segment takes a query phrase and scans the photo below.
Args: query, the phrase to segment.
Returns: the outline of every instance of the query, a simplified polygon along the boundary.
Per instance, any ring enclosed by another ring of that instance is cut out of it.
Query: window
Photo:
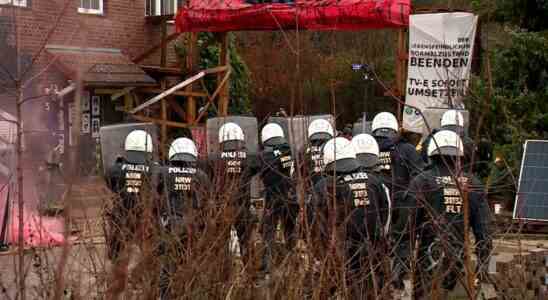
[[[22,7],[27,7],[27,0],[0,0],[0,5],[10,5]]]
[[[80,2],[79,9],[78,7],[78,12],[82,13],[93,14],[103,14],[103,0],[79,0]]]
[[[176,14],[178,5],[178,0],[146,0],[146,4],[145,13],[146,16],[152,16],[171,15]]]

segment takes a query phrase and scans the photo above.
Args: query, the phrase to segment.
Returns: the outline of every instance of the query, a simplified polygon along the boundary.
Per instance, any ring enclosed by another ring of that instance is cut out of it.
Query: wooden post
[[[402,28],[397,30],[397,38],[396,61],[395,71],[396,81],[396,89],[395,94],[401,101],[405,101],[406,67],[406,61],[407,63],[406,54],[407,50],[405,40],[405,29]],[[402,113],[404,108],[401,103],[398,103],[397,108],[397,117],[400,123],[402,122]]]
[[[224,66],[229,66],[230,64],[228,38],[228,33],[225,32],[220,34],[219,38],[220,46],[220,52],[219,65]],[[221,90],[219,96],[219,101],[218,105],[219,111],[219,116],[226,116],[228,113],[229,98],[229,94],[230,80],[228,81]],[[218,74],[217,81],[218,83],[222,82],[224,75],[222,74]]]
[[[187,66],[187,70],[193,73],[197,64],[198,60],[198,55],[199,55],[197,47],[197,33],[192,32],[194,33],[190,33],[190,37],[187,60],[186,62]],[[196,103],[196,98],[192,96],[188,96],[186,104],[186,122],[191,125],[196,119],[197,112]],[[190,84],[185,88],[185,92],[191,93],[193,90],[193,84]]]
[[[161,59],[160,63],[161,67],[165,67],[166,66],[167,48],[167,43],[162,43],[161,50]],[[161,24],[161,38],[162,42],[166,40],[167,36],[167,19],[162,19]]]
[[[167,124],[166,122],[168,121],[167,114],[167,99],[162,99],[161,104],[161,117],[162,121],[164,121],[161,125],[161,146],[160,155],[161,153],[163,159],[167,159],[167,146],[166,148],[167,142]]]

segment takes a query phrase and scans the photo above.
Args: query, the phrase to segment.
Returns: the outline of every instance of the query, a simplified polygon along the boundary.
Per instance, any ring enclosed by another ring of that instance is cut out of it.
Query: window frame
[[[163,0],[146,0],[145,5],[145,16],[148,17],[155,17],[159,16],[172,15],[170,14],[162,14],[162,4]],[[154,2],[155,6],[155,10],[153,14],[148,14],[147,8],[147,4],[151,2]],[[178,9],[178,5],[179,1],[177,0],[171,0],[169,1],[173,2],[174,8],[174,12],[171,14],[175,15],[177,13]]]
[[[19,8],[29,8],[30,6],[30,0],[0,0],[0,6],[21,7]],[[7,2],[5,3],[1,2],[3,1]]]
[[[81,7],[82,5],[82,0],[79,0],[78,13],[87,14],[99,15],[103,15],[104,13],[104,0],[98,0],[99,2],[99,9],[85,8]]]

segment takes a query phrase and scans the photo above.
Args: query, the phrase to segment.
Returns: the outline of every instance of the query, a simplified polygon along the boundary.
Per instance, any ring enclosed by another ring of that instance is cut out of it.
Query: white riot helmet
[[[312,121],[309,125],[308,130],[308,137],[310,141],[319,140],[325,140],[330,139],[334,137],[334,130],[330,122],[324,119],[317,119]]]
[[[195,144],[192,140],[188,138],[182,137],[183,138],[178,138],[173,141],[171,145],[169,150],[168,157],[170,161],[181,161],[194,162],[197,160],[198,154],[197,148]]]
[[[356,152],[351,142],[347,139],[343,137],[338,137],[330,140],[323,146],[323,160],[326,170],[330,170],[335,166],[337,170],[343,170],[356,167],[358,163],[356,160]]]
[[[379,153],[379,147],[377,142],[373,136],[363,133],[365,134],[359,134],[353,137],[351,142],[355,149],[357,158],[360,163],[366,167],[371,167],[377,165],[378,161]]]
[[[456,132],[448,130],[442,130],[436,133],[435,133],[429,143],[427,153],[429,157],[437,155],[456,156],[464,156],[463,145],[462,141],[460,137]]]
[[[275,145],[283,143],[285,143],[285,138],[284,133],[282,128],[279,124],[275,123],[270,123],[266,125],[262,128],[261,135],[261,140],[264,145]]]
[[[222,125],[219,129],[219,143],[223,145],[223,150],[233,150],[241,147],[241,146],[245,141],[245,135],[241,127],[237,123],[229,122]]]
[[[127,160],[131,162],[144,162],[148,155],[152,154],[153,150],[153,145],[152,136],[144,130],[132,130],[127,136],[125,140],[125,144],[124,148],[127,156]]]
[[[398,129],[398,122],[396,118],[392,113],[386,112],[381,112],[375,116],[372,122],[372,130],[373,136],[378,137],[388,137],[390,138],[396,136]]]
[[[224,124],[220,127],[219,132],[219,142],[221,143],[231,141],[245,141],[245,137],[244,133],[242,129],[238,124],[231,122]]]
[[[464,118],[461,112],[460,112],[456,110],[447,110],[442,116],[441,120],[440,125],[442,129],[454,130],[455,131],[458,129],[462,130],[464,127]]]

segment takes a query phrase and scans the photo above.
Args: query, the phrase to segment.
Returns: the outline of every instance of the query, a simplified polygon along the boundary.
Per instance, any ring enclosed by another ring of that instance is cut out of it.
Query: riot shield
[[[220,152],[219,134],[219,130],[222,125],[231,122],[238,124],[242,129],[244,133],[246,146],[248,155],[255,156],[258,151],[258,129],[257,120],[255,117],[237,116],[229,116],[225,117],[208,118],[206,126],[207,146],[208,155],[214,155],[214,156]]]
[[[304,116],[300,115],[292,117],[269,117],[268,122],[276,123],[280,125],[284,131],[285,136],[287,137],[288,141],[291,146],[293,153],[301,153],[306,145],[308,138],[308,127],[311,122],[317,119],[325,119],[330,122],[335,130],[335,121],[333,116],[329,114],[319,115]]]
[[[152,123],[129,123],[125,124],[119,124],[100,127],[100,140],[103,169],[105,173],[110,167],[114,165],[117,158],[120,156],[125,157],[125,151],[124,146],[126,137],[131,131],[140,129],[146,131],[152,136],[153,144],[153,161],[158,161],[159,157],[158,144],[154,142],[158,140],[158,135],[156,126]]]
[[[427,108],[423,110],[423,114],[426,122],[429,126],[430,130],[439,129],[441,126],[441,119],[444,113],[451,109],[445,108]],[[466,135],[468,135],[469,119],[469,113],[467,110],[455,109],[460,112],[461,112],[464,118],[464,131]],[[425,124],[423,127],[423,136],[427,136],[429,133],[429,129]]]

